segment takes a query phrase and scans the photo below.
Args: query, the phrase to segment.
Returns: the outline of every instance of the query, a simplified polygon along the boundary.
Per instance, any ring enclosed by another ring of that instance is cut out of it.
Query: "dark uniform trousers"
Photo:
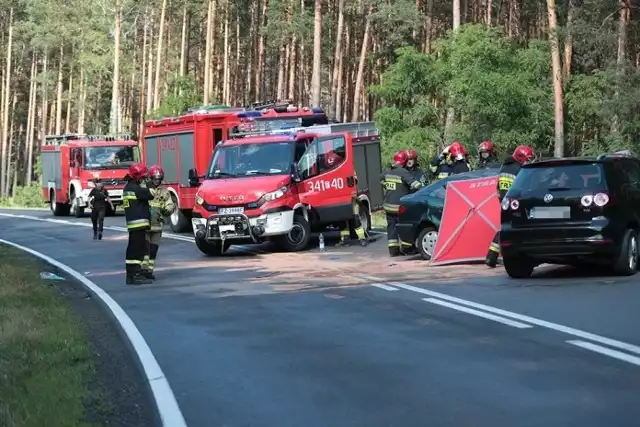
[[[142,265],[142,267],[152,272],[154,271],[155,267],[155,261],[157,257],[162,236],[162,230],[150,230],[152,229],[146,231],[145,238],[145,253]]]
[[[104,220],[105,216],[106,206],[103,206],[92,209],[91,214],[91,218],[93,229],[94,234],[103,232],[103,228]]]
[[[513,184],[520,168],[520,164],[510,161],[504,164],[498,174],[498,189],[500,203]],[[485,264],[490,267],[496,267],[500,253],[500,231],[497,231],[494,236],[490,244],[485,260]]]
[[[126,250],[126,270],[127,276],[133,276],[139,273],[146,253],[146,238],[147,228],[140,228],[138,229],[130,229],[128,243]]]
[[[353,221],[354,231],[359,241],[365,241],[367,237],[366,232],[363,227],[360,218],[360,206],[357,200],[352,200]],[[350,224],[347,220],[344,227],[340,231],[340,238],[341,242],[347,242],[351,237]]]

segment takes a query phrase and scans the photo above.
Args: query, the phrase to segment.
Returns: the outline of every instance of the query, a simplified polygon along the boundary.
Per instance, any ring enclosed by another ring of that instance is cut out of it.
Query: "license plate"
[[[224,232],[229,232],[227,231],[235,232],[235,226],[233,225],[219,225],[219,230],[221,233]]]
[[[529,216],[530,219],[570,219],[570,207],[562,206],[557,206],[555,207],[536,207],[531,209]]]
[[[227,214],[241,214],[244,212],[244,208],[242,207],[234,207],[230,208],[220,208],[218,212],[218,213],[222,215]]]

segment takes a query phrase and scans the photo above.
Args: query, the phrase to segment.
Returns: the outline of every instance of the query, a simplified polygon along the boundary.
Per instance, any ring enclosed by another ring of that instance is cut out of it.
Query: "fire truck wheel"
[[[70,206],[67,204],[63,204],[57,203],[55,199],[55,194],[54,196],[53,191],[51,191],[50,198],[50,208],[54,216],[64,216],[69,215],[69,210]]]
[[[360,221],[361,225],[368,234],[371,231],[372,223],[368,205],[364,202],[359,203],[359,213]],[[355,231],[355,221],[349,221],[350,235],[351,239],[357,239],[357,235]]]
[[[227,251],[231,245],[230,241],[225,241],[223,246],[222,242],[217,241],[213,242],[207,242],[206,240],[202,239],[195,238],[196,245],[201,252],[205,255],[211,257],[224,255],[222,254]]]
[[[171,195],[174,205],[178,207],[169,217],[170,226],[171,230],[175,233],[180,233],[185,232],[191,229],[191,223],[189,219],[180,208],[176,197],[172,193]]]
[[[75,192],[72,188],[70,195],[70,214],[78,218],[84,217],[85,209],[84,207],[79,207],[77,204],[75,196]]]
[[[295,252],[303,250],[307,248],[311,235],[311,229],[307,220],[301,215],[294,215],[293,227],[289,233],[283,236],[280,236],[277,242],[282,249],[288,252]]]

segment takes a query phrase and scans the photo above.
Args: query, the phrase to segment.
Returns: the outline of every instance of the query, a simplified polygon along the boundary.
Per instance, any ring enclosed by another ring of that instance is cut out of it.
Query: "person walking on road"
[[[113,204],[111,202],[108,192],[99,178],[94,178],[94,187],[90,192],[88,197],[91,210],[91,218],[93,230],[93,239],[102,240],[103,227],[107,204],[109,204],[112,210],[114,210]]]
[[[149,279],[154,279],[155,262],[161,241],[164,223],[164,219],[168,216],[172,214],[175,208],[171,195],[167,188],[163,186],[164,171],[160,166],[154,165],[149,170],[149,179],[147,182],[147,187],[153,196],[153,200],[149,202],[150,210],[150,227],[146,234],[146,253],[143,260],[142,268],[144,276]]]
[[[128,175],[126,177],[127,183],[123,190],[123,204],[129,237],[126,253],[126,284],[133,285],[148,284],[153,282],[149,279],[145,278],[142,274],[142,265],[146,251],[146,233],[150,226],[150,211],[149,202],[154,198],[149,189],[142,187],[141,183],[147,176],[147,167],[139,163],[135,163],[129,167]]]
[[[520,170],[522,165],[529,163],[535,158],[534,150],[530,146],[524,145],[520,145],[514,150],[513,154],[505,159],[498,174],[498,181],[497,186],[499,201],[501,202],[513,184],[517,175]],[[496,268],[500,250],[499,241],[500,233],[498,230],[495,234],[490,246],[484,263],[491,268]]]
[[[400,151],[395,153],[392,167],[381,174],[381,183],[383,187],[384,195],[383,207],[386,212],[388,248],[390,256],[394,257],[400,255],[402,246],[411,247],[413,243],[403,242],[399,239],[396,227],[398,221],[398,217],[400,205],[400,199],[411,192],[417,190],[423,186],[421,182],[415,179],[413,175],[405,168],[407,163],[408,157],[406,151]]]

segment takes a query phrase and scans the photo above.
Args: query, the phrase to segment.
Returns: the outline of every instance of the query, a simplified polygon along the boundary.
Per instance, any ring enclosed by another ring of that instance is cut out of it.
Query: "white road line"
[[[521,329],[528,328],[532,328],[533,326],[515,321],[502,317],[490,314],[477,310],[454,304],[444,301],[433,298],[424,298],[423,301],[439,305],[463,312],[474,315],[510,326]]]
[[[169,383],[152,352],[142,335],[126,312],[99,286],[72,268],[48,256],[34,250],[0,238],[0,243],[6,244],[31,254],[64,271],[87,287],[109,310],[126,334],[143,368],[157,407],[163,426],[170,427],[186,427],[186,423]]]
[[[383,284],[378,283],[375,283],[370,285],[387,291],[398,291],[399,289]]]
[[[620,360],[633,364],[640,366],[640,357],[633,356],[616,350],[614,350],[584,341],[578,340],[568,340],[567,343],[604,355]]]
[[[505,310],[451,296],[438,292],[431,291],[414,286],[396,282],[388,282],[393,286],[422,294],[475,308],[528,323],[585,339],[596,342],[601,344],[635,353],[640,355],[640,347],[635,345],[573,328]]]

